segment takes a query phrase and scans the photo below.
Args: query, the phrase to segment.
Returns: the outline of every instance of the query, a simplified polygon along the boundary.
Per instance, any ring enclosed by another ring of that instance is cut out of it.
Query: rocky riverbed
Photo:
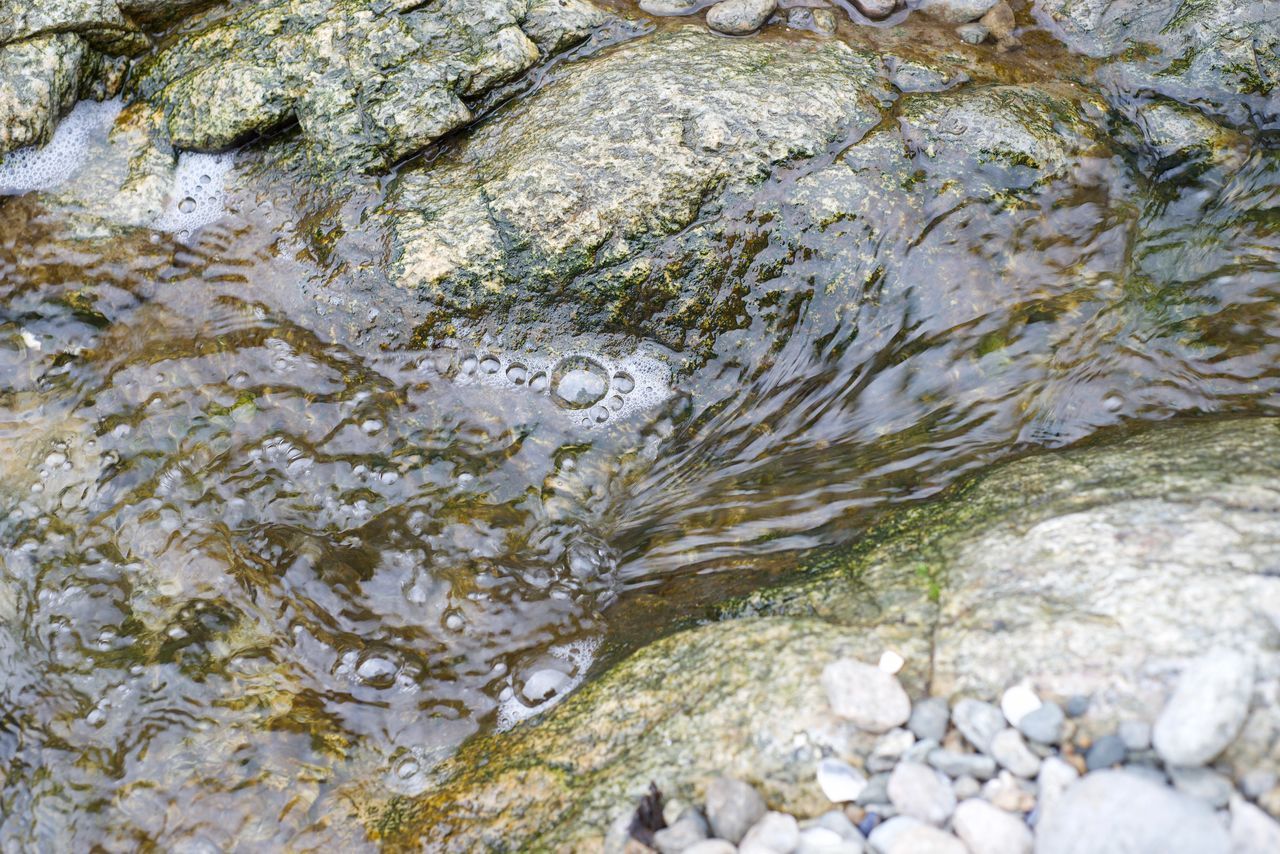
[[[1176,0],[432,0],[0,0],[0,768],[0,848],[572,850],[728,850],[1023,851],[1270,850],[1280,807],[1278,413],[1280,402],[1280,3]]]

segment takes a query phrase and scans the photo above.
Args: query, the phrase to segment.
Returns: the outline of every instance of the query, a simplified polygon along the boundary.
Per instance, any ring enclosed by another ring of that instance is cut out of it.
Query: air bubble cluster
[[[0,158],[0,195],[12,195],[53,189],[71,179],[87,162],[93,144],[105,138],[109,129],[122,109],[122,101],[117,99],[103,102],[80,101],[58,125],[50,141],[45,146],[30,146],[16,150]]]
[[[559,702],[581,683],[597,654],[600,642],[599,637],[589,637],[567,644],[551,647],[549,651],[551,657],[564,663],[567,667],[548,666],[545,661],[535,665],[528,672],[513,674],[508,685],[500,694],[497,721],[498,730],[505,731],[527,718],[544,711]]]

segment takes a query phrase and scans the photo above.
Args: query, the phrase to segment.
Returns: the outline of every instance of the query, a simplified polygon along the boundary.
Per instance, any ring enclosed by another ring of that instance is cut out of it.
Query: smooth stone
[[[740,780],[720,776],[708,783],[706,795],[706,816],[711,832],[716,837],[738,843],[752,826],[764,816],[766,809],[765,801],[752,786]]]
[[[956,727],[969,743],[984,754],[989,752],[992,740],[996,735],[1006,727],[1004,715],[998,707],[986,702],[967,698],[959,701],[952,710],[952,720]]]
[[[1064,709],[1068,717],[1073,718],[1078,718],[1087,713],[1090,705],[1090,697],[1083,695],[1073,695],[1067,701]]]
[[[814,827],[799,831],[799,842],[795,850],[796,854],[862,854],[864,849],[862,844],[844,839],[836,832],[823,827]]]
[[[926,825],[922,825],[909,829],[895,839],[893,844],[888,850],[888,854],[969,854],[961,841],[951,834],[937,828]]]
[[[691,847],[686,849],[682,854],[736,854],[737,848],[731,843],[722,839],[709,839],[697,843]]]
[[[949,23],[959,24],[979,19],[995,4],[996,0],[920,0],[915,5],[916,10],[938,20]]]
[[[708,828],[701,816],[688,812],[674,823],[654,834],[654,847],[661,854],[680,854],[697,843],[708,838]]]
[[[805,30],[824,36],[833,36],[837,30],[837,23],[834,15],[829,9],[817,9],[809,7],[793,7],[787,11],[787,26],[793,29]]]
[[[837,810],[831,810],[815,818],[801,822],[800,826],[802,831],[813,828],[822,828],[836,833],[843,839],[861,844],[865,839],[862,833],[843,811]]]
[[[761,28],[776,8],[776,0],[722,0],[707,10],[706,23],[711,29],[721,33],[732,35],[746,35]]]
[[[1052,806],[1063,793],[1078,781],[1080,775],[1074,766],[1059,757],[1048,757],[1042,764],[1037,778],[1038,802],[1037,807],[1041,814]]]
[[[877,741],[868,757],[866,766],[869,771],[876,772],[891,771],[894,766],[915,743],[915,735],[906,729],[899,728],[890,731],[884,735]]]
[[[875,774],[867,780],[867,786],[857,800],[857,804],[864,807],[872,804],[888,802],[888,792],[887,787],[890,776],[888,772]]]
[[[1170,765],[1189,766],[1207,764],[1230,745],[1239,732],[1248,714],[1254,679],[1254,664],[1250,657],[1239,652],[1218,648],[1193,661],[1182,673],[1171,697],[1156,719],[1152,734],[1152,743],[1163,760]]]
[[[692,4],[678,0],[640,0],[639,5],[642,11],[655,16],[674,16],[691,14],[694,8]]]
[[[927,764],[904,762],[898,765],[891,774],[888,785],[888,793],[892,804],[900,813],[934,825],[942,825],[952,813],[956,805],[956,798],[948,778]]]
[[[928,757],[928,763],[938,770],[951,777],[971,776],[980,780],[986,780],[994,777],[997,771],[997,761],[990,756],[983,754],[961,753],[945,749],[940,749],[931,752]]]
[[[1092,744],[1085,755],[1086,767],[1091,771],[1099,770],[1111,767],[1124,761],[1127,755],[1127,749],[1123,740],[1118,735],[1108,735],[1100,738]]]
[[[1061,742],[1065,728],[1065,715],[1059,704],[1047,702],[1025,716],[1015,724],[1019,731],[1030,740],[1043,744],[1057,744]]]
[[[856,726],[869,732],[882,733],[906,723],[912,713],[910,700],[896,676],[888,674],[876,667],[850,659],[841,659],[826,666],[822,673],[821,682],[833,711],[839,716],[851,721]]]
[[[749,829],[739,844],[739,854],[789,854],[799,845],[800,833],[797,820],[793,816],[783,813],[770,811],[766,813],[760,820]]]
[[[979,19],[979,23],[988,28],[992,36],[998,40],[1007,38],[1012,34],[1016,26],[1016,22],[1013,10],[1006,1],[1002,0],[993,6]]]
[[[845,803],[857,800],[868,787],[868,780],[861,772],[841,760],[830,758],[825,758],[819,762],[816,774],[817,781],[824,794],[832,803]]]
[[[1040,769],[1041,760],[1027,746],[1022,735],[1018,730],[1010,728],[999,732],[992,741],[991,755],[1000,765],[1016,775],[1025,778],[1034,777]]]
[[[1120,723],[1117,729],[1117,734],[1124,743],[1127,749],[1134,752],[1148,750],[1151,746],[1152,727],[1147,722],[1138,720],[1127,720]]]
[[[1002,770],[996,778],[983,785],[980,796],[1001,809],[1012,812],[1028,812],[1036,806],[1036,798],[1034,792],[1034,784],[1015,776],[1007,770]]]
[[[1022,718],[1041,707],[1042,701],[1030,686],[1025,683],[1020,683],[1009,688],[1002,695],[1000,703],[1001,710],[1010,726],[1017,727]]]
[[[854,4],[862,14],[873,20],[883,19],[894,12],[898,4],[897,0],[854,0]]]
[[[925,826],[923,822],[908,816],[898,816],[878,824],[867,837],[868,844],[875,854],[889,854],[898,840],[905,834],[914,829]]]
[[[973,854],[1030,854],[1033,846],[1033,835],[1024,822],[1012,814],[996,807],[982,799],[968,799],[958,805],[953,816],[953,829]]]
[[[945,736],[950,719],[950,711],[947,701],[940,697],[930,697],[915,703],[907,723],[907,728],[920,740],[931,739],[940,743]]]
[[[1230,831],[1233,854],[1272,854],[1280,850],[1280,823],[1261,809],[1238,796],[1233,796],[1230,800]]]
[[[955,779],[953,786],[954,791],[958,800],[962,800],[975,797],[981,792],[981,783],[973,776],[965,775]]]
[[[1240,789],[1247,798],[1256,799],[1275,787],[1280,778],[1275,771],[1259,768],[1247,772],[1239,778]]]
[[[986,40],[990,33],[986,26],[978,23],[969,23],[958,26],[955,31],[961,40],[972,45],[977,45]]]
[[[1185,767],[1169,766],[1166,771],[1175,788],[1182,792],[1205,802],[1216,809],[1226,807],[1235,791],[1232,781],[1224,775],[1211,769],[1202,767]]]
[[[1135,854],[1140,851],[1157,854],[1227,854],[1232,847],[1228,832],[1213,810],[1200,801],[1122,771],[1099,771],[1087,775],[1065,792],[1043,815],[1036,827],[1036,854]]]

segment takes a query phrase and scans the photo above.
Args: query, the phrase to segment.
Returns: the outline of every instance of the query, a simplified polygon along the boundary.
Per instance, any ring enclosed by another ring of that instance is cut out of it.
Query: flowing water
[[[188,161],[173,205],[148,225],[88,239],[73,211],[26,192],[58,181],[13,183],[0,206],[0,764],[0,848],[125,849],[149,842],[191,850],[332,844],[349,787],[372,780],[390,792],[422,792],[432,763],[478,729],[508,727],[569,693],[604,649],[626,649],[714,601],[786,572],[807,549],[848,541],[889,506],[930,497],[966,471],[1015,454],[1072,443],[1112,427],[1182,415],[1277,411],[1280,389],[1280,152],[1255,139],[1228,168],[1152,180],[1122,155],[1087,160],[1024,207],[985,205],[929,212],[919,233],[894,235],[876,250],[898,258],[893,279],[855,301],[827,285],[851,272],[829,230],[774,241],[763,223],[800,213],[767,203],[815,166],[785,170],[747,206],[728,211],[736,287],[749,294],[738,322],[697,359],[650,342],[589,336],[567,353],[512,346],[499,336],[426,349],[366,347],[316,319],[329,267],[294,237],[290,213],[250,190],[218,192],[231,158]]]

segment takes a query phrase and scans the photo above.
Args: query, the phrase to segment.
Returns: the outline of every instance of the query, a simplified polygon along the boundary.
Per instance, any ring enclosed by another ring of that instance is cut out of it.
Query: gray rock
[[[877,854],[887,854],[894,849],[895,845],[905,834],[915,829],[925,826],[920,820],[907,816],[898,816],[881,823],[874,828],[867,839],[870,849]]]
[[[971,776],[980,780],[986,780],[996,775],[997,767],[997,760],[986,754],[962,753],[946,749],[939,749],[931,752],[927,759],[928,763],[950,777]]]
[[[874,20],[882,19],[893,13],[898,7],[898,0],[853,0],[858,10],[868,17]]]
[[[969,698],[965,698],[956,703],[952,713],[952,719],[956,727],[969,743],[982,752],[989,753],[992,741],[998,733],[1005,729],[1006,725],[1004,716],[1000,709],[993,704]]]
[[[683,854],[736,854],[737,850],[736,846],[726,840],[718,839],[709,839],[697,843],[684,851]]]
[[[920,0],[915,5],[916,10],[938,20],[949,23],[960,24],[971,21],[975,21],[984,15],[990,8],[996,4],[997,0]]]
[[[875,773],[887,771],[891,771],[898,761],[915,744],[915,737],[908,729],[896,728],[884,734],[876,743],[867,759],[866,767],[868,771]]]
[[[697,813],[690,813],[681,817],[674,823],[654,834],[654,846],[660,854],[679,854],[699,842],[709,837],[707,823]]]
[[[956,805],[956,799],[949,780],[941,773],[927,765],[904,762],[898,765],[891,774],[888,785],[888,792],[891,802],[900,813],[934,825],[941,825],[950,817]]]
[[[79,97],[95,95],[99,98],[109,96],[118,87],[121,72],[75,33],[52,33],[0,46],[0,155],[21,147],[46,143],[51,137],[58,122],[71,108]]]
[[[855,842],[860,844],[865,841],[865,837],[843,811],[831,810],[815,818],[802,821],[800,825],[802,831],[812,828],[821,828],[832,831],[848,842]]]
[[[844,659],[825,666],[822,675],[822,684],[832,709],[839,716],[870,732],[881,733],[906,723],[910,715],[911,707],[910,700],[896,677],[883,671],[877,667],[849,659]]]
[[[745,835],[765,814],[767,808],[763,799],[750,784],[733,778],[719,777],[708,783],[706,794],[706,817],[711,831],[714,836],[737,844]]]
[[[956,27],[955,31],[961,40],[968,44],[975,45],[980,44],[986,40],[991,33],[985,25],[978,23],[967,23]]]
[[[772,811],[767,813],[749,829],[739,844],[739,854],[789,854],[799,845],[800,837],[798,822],[792,815]]]
[[[939,742],[930,739],[915,742],[910,748],[904,751],[901,758],[905,760],[921,763],[927,763],[929,755],[940,747]]]
[[[1164,761],[1172,765],[1190,766],[1204,764],[1215,758],[1235,739],[1248,715],[1254,680],[1254,664],[1252,658],[1236,651],[1216,649],[1191,663],[1179,678],[1175,691],[1156,720],[1152,734],[1153,745]]]
[[[1234,792],[1232,781],[1223,774],[1204,767],[1185,767],[1169,766],[1167,770],[1168,776],[1177,790],[1203,801],[1216,809],[1226,807]]]
[[[1018,730],[1030,740],[1044,744],[1057,744],[1061,742],[1065,728],[1065,715],[1061,706],[1051,701],[1043,703],[1041,707],[1023,717],[1017,724]]]
[[[1012,814],[1000,809],[981,799],[968,799],[958,804],[953,819],[953,829],[972,854],[1030,854],[1033,846],[1032,833],[1024,822]]]
[[[1225,854],[1230,850],[1231,842],[1226,830],[1213,811],[1204,803],[1121,771],[1102,771],[1089,774],[1071,787],[1044,813],[1036,828],[1036,854],[1125,854],[1129,852],[1160,852],[1164,854]]]
[[[696,5],[685,0],[640,0],[639,7],[647,13],[658,16],[674,16],[690,14],[695,10]]]
[[[986,27],[995,39],[1000,40],[1009,37],[1014,31],[1016,23],[1012,9],[1005,0],[1001,0],[993,6],[980,18],[979,23]]]
[[[793,7],[787,11],[787,26],[793,29],[805,30],[825,36],[833,36],[837,30],[837,21],[831,10],[827,9],[807,7]]]
[[[1109,768],[1124,761],[1127,755],[1127,749],[1124,742],[1118,735],[1107,735],[1096,740],[1089,748],[1085,756],[1087,768],[1091,771]]]
[[[1069,718],[1078,718],[1084,715],[1088,711],[1090,703],[1090,697],[1076,694],[1070,697],[1065,704],[1064,710]]]
[[[1040,758],[1030,751],[1019,731],[1011,727],[1003,730],[992,739],[990,751],[991,756],[1003,767],[1018,776],[1026,778],[1034,777],[1038,772],[1041,764]]]
[[[1232,847],[1232,854],[1273,854],[1280,849],[1280,823],[1256,806],[1237,796],[1230,798],[1230,831]]]
[[[957,799],[962,800],[975,797],[981,792],[981,784],[978,779],[972,776],[965,775],[955,779],[953,786]]]
[[[862,842],[844,839],[836,832],[824,827],[813,827],[806,829],[802,829],[799,836],[799,843],[795,850],[796,854],[863,854],[865,847]]]
[[[1152,728],[1150,724],[1144,721],[1136,720],[1127,720],[1121,722],[1117,729],[1117,734],[1125,744],[1127,750],[1136,752],[1150,749],[1151,745]]]
[[[930,697],[921,700],[914,705],[906,727],[920,740],[930,739],[940,743],[945,736],[950,719],[950,711],[947,701],[941,697]]]
[[[889,800],[888,789],[889,773],[878,773],[868,779],[866,787],[856,801],[858,805],[866,807],[871,804],[885,803]]]
[[[1036,781],[1038,797],[1037,807],[1041,815],[1053,805],[1063,793],[1079,779],[1079,774],[1075,767],[1059,757],[1048,757],[1042,764]]]
[[[1266,769],[1254,769],[1242,775],[1239,779],[1240,790],[1247,798],[1255,800],[1275,787],[1280,780],[1280,774]]]
[[[706,22],[711,29],[722,33],[734,35],[744,35],[755,31],[762,27],[775,10],[777,5],[777,0],[720,0],[706,12]]]

